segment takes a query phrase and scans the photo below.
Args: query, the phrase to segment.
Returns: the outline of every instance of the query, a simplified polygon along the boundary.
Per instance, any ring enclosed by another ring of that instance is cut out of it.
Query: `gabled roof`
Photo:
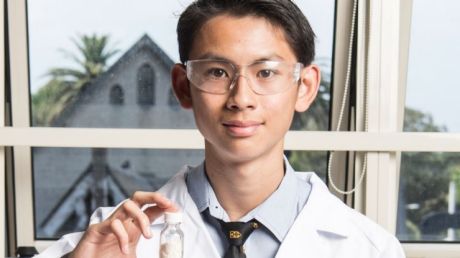
[[[85,170],[76,180],[65,194],[61,198],[40,224],[40,229],[47,236],[55,236],[66,231],[61,229],[73,219],[74,214],[77,214],[78,224],[74,220],[73,230],[82,230],[77,226],[86,226],[91,213],[101,204],[96,204],[96,207],[92,207],[88,202],[88,197],[92,197],[92,189],[95,184],[93,175],[94,169],[93,164],[89,164]],[[106,182],[107,198],[115,202],[106,204],[112,207],[127,197],[136,190],[154,191],[161,187],[159,184],[155,185],[144,178],[135,173],[129,173],[113,168],[106,164],[105,169],[105,176],[99,180]]]
[[[159,58],[160,63],[169,69],[174,65],[174,61],[145,33],[141,38],[118,59],[109,69],[81,87],[78,93],[62,110],[51,122],[51,126],[65,126],[65,122],[69,116],[71,114],[75,111],[81,101],[85,99],[85,97],[90,96],[96,90],[95,87],[91,87],[92,84],[96,85],[110,76],[122,66],[126,64],[126,60],[128,60],[134,56],[139,52],[145,49],[147,49]]]

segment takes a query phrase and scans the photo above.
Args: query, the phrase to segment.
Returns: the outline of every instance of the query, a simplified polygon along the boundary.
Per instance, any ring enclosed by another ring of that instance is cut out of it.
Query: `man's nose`
[[[251,82],[249,78],[245,75],[237,74],[230,88],[230,94],[227,101],[227,108],[232,110],[236,110],[253,109],[257,106],[257,102],[256,93],[252,90],[251,86]]]

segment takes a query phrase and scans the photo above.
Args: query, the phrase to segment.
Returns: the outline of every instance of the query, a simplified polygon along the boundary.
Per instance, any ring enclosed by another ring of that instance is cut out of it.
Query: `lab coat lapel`
[[[185,173],[191,168],[185,167],[167,184],[160,191],[170,198],[174,202],[180,205],[184,213],[184,220],[182,228],[184,232],[184,257],[193,257],[220,258],[216,248],[206,228],[199,212],[196,206],[188,192],[185,182]]]
[[[298,216],[296,220],[283,241],[275,258],[283,258],[287,257],[291,258],[318,257],[330,257],[331,253],[330,244],[325,244],[324,239],[331,238],[339,241],[347,238],[347,225],[341,218],[341,212],[336,210],[337,205],[334,202],[338,201],[328,190],[320,178],[313,174],[308,173],[305,179],[310,181],[312,188],[308,201]]]

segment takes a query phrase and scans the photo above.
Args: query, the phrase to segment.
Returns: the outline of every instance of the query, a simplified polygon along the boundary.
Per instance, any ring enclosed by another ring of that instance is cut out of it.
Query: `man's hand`
[[[72,258],[132,258],[136,257],[136,247],[141,235],[147,238],[151,238],[150,224],[162,214],[166,211],[176,211],[177,207],[170,201],[158,193],[152,192],[136,192],[130,199],[126,201],[108,218],[101,223],[90,225],[75,249],[69,256]],[[147,208],[143,212],[141,208],[147,204],[153,204],[154,206]]]

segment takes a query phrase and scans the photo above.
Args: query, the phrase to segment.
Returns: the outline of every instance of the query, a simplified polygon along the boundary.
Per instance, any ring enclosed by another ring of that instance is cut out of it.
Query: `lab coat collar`
[[[304,245],[306,240],[311,248],[315,249],[316,253],[327,253],[327,250],[322,250],[324,246],[320,241],[320,236],[336,239],[346,239],[353,230],[349,224],[347,217],[348,209],[344,209],[344,204],[329,192],[328,188],[316,174],[312,172],[304,172],[295,174],[305,180],[309,181],[312,187],[309,198],[305,206],[300,213],[281,245],[276,257],[290,257],[288,255],[292,255],[292,250],[298,249],[300,245]],[[178,173],[163,187],[159,191],[179,205],[185,213],[183,227],[190,239],[201,239],[202,241],[191,242],[186,240],[184,252],[191,253],[201,253],[200,248],[207,250],[207,257],[220,257],[218,252],[205,226],[197,207],[191,198],[188,192],[185,181],[185,174],[192,167],[185,167]],[[161,218],[156,220],[153,224],[161,224],[165,221]],[[209,250],[213,255],[209,256]]]
[[[309,181],[312,186],[312,190],[306,205],[299,215],[305,217],[306,219],[299,220],[310,224],[320,233],[327,233],[346,238],[352,230],[349,222],[347,219],[347,213],[344,213],[344,206],[343,202],[329,192],[328,188],[322,180],[313,172],[301,173],[298,172],[297,175],[302,177]]]
[[[349,237],[349,232],[353,232],[346,220],[344,216],[344,204],[329,192],[327,187],[315,173],[309,172],[297,173],[297,175],[305,180],[309,181],[312,187],[308,201],[287,234],[277,253],[276,258],[282,258],[287,257],[296,258],[304,257],[303,251],[307,245],[310,253],[313,253],[315,257],[329,257],[330,253],[329,246],[325,244],[324,239],[338,241],[345,240]]]
[[[324,232],[334,234],[343,237],[347,237],[350,231],[350,227],[343,215],[343,204],[340,200],[330,193],[327,187],[321,179],[314,172],[296,172],[296,176],[308,181],[313,186],[307,203],[299,215],[309,219],[301,220],[312,224],[315,229],[320,232]],[[159,191],[170,197],[171,200],[180,205],[185,212],[189,213],[190,217],[194,219],[194,224],[203,224],[202,220],[197,207],[191,198],[187,190],[185,182],[185,174],[191,167],[186,166],[171,179],[170,183],[167,184]],[[161,224],[165,221],[161,218],[155,221],[154,224]]]
[[[214,245],[208,231],[205,227],[204,223],[196,205],[188,193],[185,181],[185,173],[193,168],[188,166],[184,166],[172,179],[158,191],[169,197],[170,200],[179,205],[180,209],[185,213],[183,217],[183,231],[188,233],[185,237],[184,253],[191,253],[198,254],[202,253],[206,250],[207,257],[219,257],[218,251]],[[162,217],[154,221],[153,225],[164,224],[164,215]],[[197,239],[201,239],[201,241],[194,241]],[[212,256],[208,255],[212,252]]]

